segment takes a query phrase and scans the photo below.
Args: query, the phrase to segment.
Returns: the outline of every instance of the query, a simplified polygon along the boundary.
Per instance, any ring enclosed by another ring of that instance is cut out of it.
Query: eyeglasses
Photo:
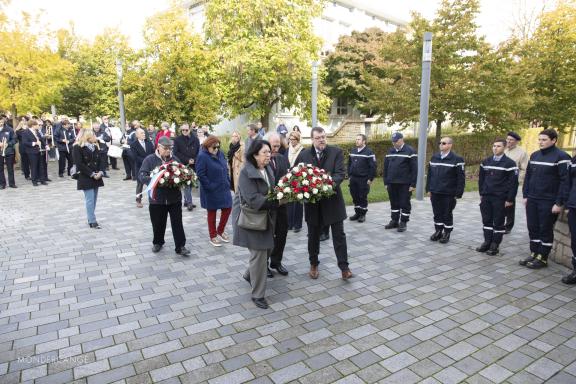
[[[444,142],[439,142],[439,145],[448,145],[452,143]]]
[[[219,149],[220,148],[219,144],[218,146],[212,146],[212,149]]]

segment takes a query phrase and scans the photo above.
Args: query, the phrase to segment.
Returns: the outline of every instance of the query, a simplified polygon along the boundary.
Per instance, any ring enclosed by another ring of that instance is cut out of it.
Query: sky
[[[168,7],[169,0],[12,0],[6,9],[9,17],[18,17],[20,11],[34,13],[44,9],[44,20],[49,20],[53,28],[68,26],[70,21],[74,21],[76,34],[86,38],[91,39],[106,27],[117,27],[121,32],[129,37],[133,47],[139,48],[143,45],[142,34],[142,29],[147,18]],[[524,10],[529,12],[535,9],[541,9],[545,3],[549,8],[553,0],[480,0],[481,6],[481,12],[477,20],[481,34],[485,35],[488,41],[495,45],[504,40],[509,36],[512,27]],[[437,8],[442,0],[357,0],[397,18],[409,20],[411,11],[417,11],[427,18],[433,18]]]

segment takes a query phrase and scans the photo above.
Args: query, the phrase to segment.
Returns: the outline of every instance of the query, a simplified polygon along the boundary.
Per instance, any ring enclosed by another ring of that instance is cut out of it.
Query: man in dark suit
[[[309,149],[303,150],[297,158],[296,163],[312,164],[325,170],[332,177],[336,194],[315,204],[305,204],[305,217],[308,227],[308,246],[309,258],[311,266],[309,276],[313,279],[317,279],[319,275],[318,268],[319,261],[318,256],[320,248],[320,235],[324,226],[330,226],[332,230],[333,243],[339,267],[342,273],[342,277],[345,281],[353,276],[348,266],[348,259],[346,237],[343,222],[347,217],[345,205],[340,186],[345,176],[344,156],[342,150],[337,147],[326,145],[326,133],[322,127],[314,127],[311,132],[313,146]]]
[[[25,151],[29,158],[31,171],[31,177],[33,186],[38,186],[38,184],[47,185],[46,162],[46,154],[47,146],[45,137],[41,135],[40,128],[38,121],[34,119],[32,119],[27,122],[28,128],[22,134],[22,144],[24,145]]]
[[[200,143],[198,137],[190,133],[190,128],[188,124],[183,124],[180,128],[180,132],[181,134],[174,139],[173,150],[174,156],[179,159],[182,163],[192,168],[194,168],[195,161],[200,149]],[[184,206],[187,207],[188,211],[192,211],[195,206],[192,200],[192,189],[190,186],[186,186],[183,191],[184,199]]]
[[[268,277],[273,277],[271,269],[275,269],[282,275],[288,275],[288,270],[282,265],[282,261],[288,230],[288,214],[286,205],[281,205],[276,211],[276,215],[274,231],[274,247],[270,255],[270,267],[268,270]],[[271,146],[271,158],[270,165],[274,174],[274,185],[276,185],[280,179],[286,175],[290,167],[289,159],[279,152],[281,145],[281,138],[280,134],[273,132],[265,135]]]
[[[154,153],[154,145],[150,141],[145,139],[145,132],[142,128],[138,128],[135,133],[136,139],[130,146],[132,153],[134,157],[134,168],[137,174],[139,174],[142,163],[145,158],[149,155]],[[136,194],[136,204],[138,208],[143,208],[142,199],[142,195],[143,185],[139,178],[137,179]]]

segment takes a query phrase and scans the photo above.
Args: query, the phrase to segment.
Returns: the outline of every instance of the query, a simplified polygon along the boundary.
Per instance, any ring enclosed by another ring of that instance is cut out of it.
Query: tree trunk
[[[439,119],[437,121],[436,119],[436,123],[435,142],[434,144],[435,148],[436,148],[442,137],[442,129],[441,127],[443,120]]]
[[[268,126],[269,122],[270,112],[271,114],[271,109],[268,109],[261,118],[260,121],[268,134],[269,130],[270,132],[270,127]]]

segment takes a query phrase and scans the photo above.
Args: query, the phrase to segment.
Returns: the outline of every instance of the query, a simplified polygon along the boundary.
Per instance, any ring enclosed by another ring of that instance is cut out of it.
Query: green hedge
[[[500,137],[494,134],[476,134],[464,134],[451,136],[454,142],[452,150],[464,158],[466,163],[467,175],[470,178],[474,178],[478,172],[478,166],[480,162],[492,153],[492,143],[495,138]],[[368,147],[375,153],[377,161],[377,170],[378,176],[382,176],[384,159],[392,145],[391,140],[368,141]],[[433,153],[438,152],[438,147],[434,137],[429,137],[426,154],[428,163]],[[347,163],[350,151],[355,148],[355,143],[337,144],[345,153],[345,160]],[[418,151],[418,138],[405,138],[404,141]]]

